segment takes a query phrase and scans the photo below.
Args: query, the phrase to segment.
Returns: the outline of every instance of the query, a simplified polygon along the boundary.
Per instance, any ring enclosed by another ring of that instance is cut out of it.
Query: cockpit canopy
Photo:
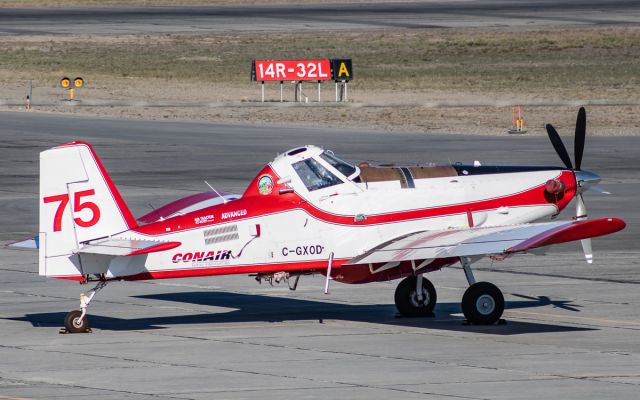
[[[356,166],[351,165],[339,158],[335,156],[331,150],[326,150],[320,154],[320,157],[331,165],[345,176],[350,180],[354,179],[357,175],[359,170]]]
[[[355,166],[339,158],[332,151],[309,145],[308,146],[296,148],[278,156],[270,165],[280,178],[278,183],[288,183],[292,189],[304,191],[311,193],[318,193],[320,197],[327,195],[327,193],[320,194],[324,188],[332,188],[331,194],[339,194],[342,188],[353,191],[353,185],[346,185],[351,182],[362,184],[360,189],[378,189],[387,190],[392,187],[414,189],[420,180],[433,178],[458,176],[458,172],[454,166],[433,164],[425,165],[401,166],[390,165],[380,166],[371,166],[367,161]],[[464,169],[463,174],[468,173]]]
[[[332,151],[309,145],[304,147],[293,149],[277,157],[272,164],[276,171],[289,179],[298,178],[304,185],[309,192],[345,183],[358,177],[360,172],[358,167],[352,165],[337,157]]]

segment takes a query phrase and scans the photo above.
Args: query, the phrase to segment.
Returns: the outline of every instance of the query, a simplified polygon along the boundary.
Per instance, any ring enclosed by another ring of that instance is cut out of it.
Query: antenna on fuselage
[[[205,180],[204,179],[204,183],[215,193],[220,197],[222,198],[224,204],[225,204],[229,201],[217,191],[216,192],[215,188],[211,185]]]

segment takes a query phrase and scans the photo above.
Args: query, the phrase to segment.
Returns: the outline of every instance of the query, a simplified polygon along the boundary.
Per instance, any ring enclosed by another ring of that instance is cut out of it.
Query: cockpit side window
[[[331,151],[325,151],[319,156],[337,170],[342,173],[345,177],[352,178],[353,174],[358,170],[353,166],[335,156]]]
[[[341,180],[329,171],[313,158],[309,158],[292,164],[294,169],[309,191],[312,191],[332,186],[343,183]]]

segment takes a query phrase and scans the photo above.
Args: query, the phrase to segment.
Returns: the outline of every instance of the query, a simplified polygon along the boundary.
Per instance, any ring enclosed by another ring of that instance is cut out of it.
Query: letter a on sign
[[[349,71],[348,70],[344,62],[341,62],[338,74],[338,77],[343,77],[341,76],[350,77]]]
[[[332,79],[336,81],[349,81],[353,79],[352,59],[332,59],[331,61]]]

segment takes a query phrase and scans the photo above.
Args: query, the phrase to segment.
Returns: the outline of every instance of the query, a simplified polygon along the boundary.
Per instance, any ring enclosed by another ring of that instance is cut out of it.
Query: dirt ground
[[[454,32],[449,30],[362,32],[342,33],[340,42],[331,34],[308,33],[300,34],[195,34],[68,36],[0,36],[0,110],[24,110],[28,81],[33,82],[32,111],[80,114],[130,118],[187,120],[359,128],[400,132],[451,133],[505,135],[512,124],[512,106],[521,105],[528,135],[544,135],[544,123],[553,123],[563,134],[572,135],[578,106],[587,106],[589,135],[640,135],[640,27],[594,27],[565,29],[517,31],[472,29]],[[348,57],[353,59],[355,80],[348,86],[348,102],[335,103],[335,85],[330,82],[322,84],[320,103],[316,83],[304,83],[305,102],[293,103],[294,84],[285,81],[283,92],[285,102],[280,102],[280,84],[265,83],[265,103],[261,102],[261,84],[249,80],[251,60],[265,58],[302,58]],[[69,94],[57,84],[62,76],[83,76],[87,85],[76,92],[76,102],[67,101]]]

